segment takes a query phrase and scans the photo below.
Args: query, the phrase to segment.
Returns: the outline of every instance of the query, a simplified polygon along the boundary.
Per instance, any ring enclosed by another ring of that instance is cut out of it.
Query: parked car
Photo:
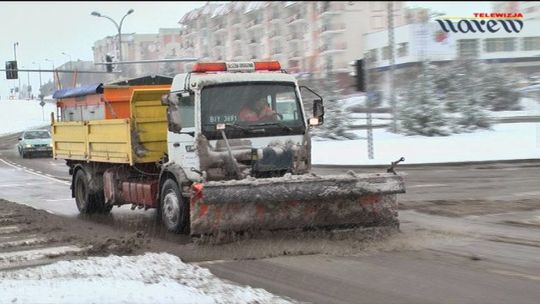
[[[29,130],[24,132],[20,138],[19,137],[18,148],[19,154],[24,158],[31,157],[37,154],[46,154],[52,157],[51,135],[49,131],[45,130]]]

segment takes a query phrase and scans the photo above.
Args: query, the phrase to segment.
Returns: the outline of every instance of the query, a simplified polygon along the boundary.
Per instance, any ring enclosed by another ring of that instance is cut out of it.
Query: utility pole
[[[364,55],[364,75],[366,96],[368,108],[366,115],[366,119],[367,127],[366,131],[368,154],[368,159],[374,159],[373,131],[372,124],[371,101],[372,96],[370,88],[373,86],[370,86],[369,73],[369,69],[371,66],[371,62],[372,58],[367,51]]]
[[[389,88],[390,101],[392,110],[392,123],[391,128],[392,132],[397,133],[397,108],[395,96],[394,85],[395,60],[394,53],[394,23],[393,4],[392,0],[387,2],[388,18],[388,43],[390,62]]]
[[[17,61],[16,48],[19,44],[20,43],[16,42],[13,44],[14,50],[14,60]],[[18,78],[18,95],[19,97],[17,98],[20,98],[21,90],[21,86],[20,77],[16,77]]]

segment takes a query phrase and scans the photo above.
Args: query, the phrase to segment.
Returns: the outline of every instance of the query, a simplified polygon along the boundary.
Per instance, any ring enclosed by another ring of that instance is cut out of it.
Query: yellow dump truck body
[[[130,101],[130,118],[81,121],[53,122],[51,127],[52,133],[53,156],[57,158],[75,160],[116,163],[123,163],[132,165],[136,163],[150,163],[158,161],[167,150],[167,126],[166,107],[161,104],[161,96],[169,91],[167,89],[141,89],[134,90]]]

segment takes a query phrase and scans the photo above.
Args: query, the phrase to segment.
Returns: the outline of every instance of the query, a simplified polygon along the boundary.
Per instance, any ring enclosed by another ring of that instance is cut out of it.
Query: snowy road
[[[540,182],[539,163],[430,167],[406,168],[409,191],[403,197],[404,207],[414,209],[400,212],[403,233],[388,241],[366,248],[357,242],[349,242],[349,247],[329,242],[289,242],[274,240],[268,244],[264,242],[250,242],[211,249],[194,247],[187,237],[169,235],[154,224],[152,212],[132,211],[127,208],[114,209],[110,217],[79,218],[73,201],[69,196],[69,187],[65,181],[47,177],[57,168],[46,169],[50,159],[32,159],[20,164],[14,156],[0,162],[0,197],[50,211],[98,229],[132,232],[144,229],[152,238],[151,251],[165,251],[209,269],[217,276],[302,301],[322,303],[392,302],[411,303],[458,303],[470,302],[511,303],[536,303],[540,293],[540,224],[538,220],[540,216],[537,186]],[[418,202],[430,203],[434,201],[448,202],[450,205],[437,206],[432,213],[448,211],[450,206],[458,206],[457,215],[450,217],[417,213],[414,208],[434,207],[414,205]],[[320,174],[339,172],[347,168],[317,168]],[[481,214],[486,210],[499,205],[506,206],[494,214]],[[485,198],[487,202],[477,203],[480,198]],[[488,201],[496,197],[501,201]],[[375,168],[368,171],[381,171]]]

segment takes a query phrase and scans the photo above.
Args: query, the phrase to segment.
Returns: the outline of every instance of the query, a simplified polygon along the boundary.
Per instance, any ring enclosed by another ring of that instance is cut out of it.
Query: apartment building
[[[158,60],[156,59],[175,58],[182,56],[180,52],[181,47],[180,45],[181,37],[179,28],[160,28],[157,34],[122,34],[122,61]],[[123,65],[117,69],[124,71],[123,76],[130,77],[136,77],[151,74],[162,74],[173,71],[178,71],[184,67],[179,64],[148,63],[138,64]],[[113,61],[119,60],[118,41],[118,36],[109,36],[95,42],[92,48],[94,57],[94,62],[105,62],[105,56],[108,54],[115,57]]]
[[[536,30],[540,28],[540,21],[524,21],[523,29],[518,33],[513,32],[499,31],[495,33],[482,32],[455,33],[451,32],[447,33],[443,31],[438,23],[433,22],[410,24],[395,28],[395,54],[396,81],[410,82],[410,76],[416,74],[421,62],[427,60],[439,65],[443,65],[455,60],[466,59],[480,60],[491,64],[495,64],[526,75],[536,74],[540,69],[540,33]],[[390,54],[387,39],[387,31],[366,34],[365,39],[365,45],[372,60],[367,64],[369,70],[381,77],[378,82],[383,90],[387,90],[388,80],[388,72],[390,65]]]
[[[209,3],[184,15],[179,22],[181,41],[180,56],[197,57],[203,60],[230,60],[234,61],[258,59],[272,59],[279,60],[283,67],[293,73],[306,73],[314,75],[325,75],[329,73],[349,73],[349,61],[363,57],[363,34],[383,30],[387,27],[387,2],[299,2],[293,1],[283,2],[265,1],[263,2],[231,2],[224,4]],[[403,2],[393,2],[394,25],[399,26],[405,23]],[[189,69],[190,64],[185,64],[185,70]]]
[[[129,34],[122,34],[122,57],[123,61],[130,61],[151,60],[160,59],[162,54],[160,50],[161,49],[160,38],[160,34],[137,34],[131,33]],[[119,61],[118,40],[118,36],[109,36],[95,42],[93,48],[94,62],[105,62],[105,56],[109,54],[115,57],[113,61]],[[159,74],[160,70],[160,63],[147,63],[143,64],[132,64],[122,65],[116,68],[123,72],[122,76],[129,77],[134,77],[151,74]]]
[[[492,2],[492,11],[499,13],[522,13],[524,18],[523,19],[524,21],[533,20],[540,20],[540,2],[536,1],[502,1],[498,2]]]

